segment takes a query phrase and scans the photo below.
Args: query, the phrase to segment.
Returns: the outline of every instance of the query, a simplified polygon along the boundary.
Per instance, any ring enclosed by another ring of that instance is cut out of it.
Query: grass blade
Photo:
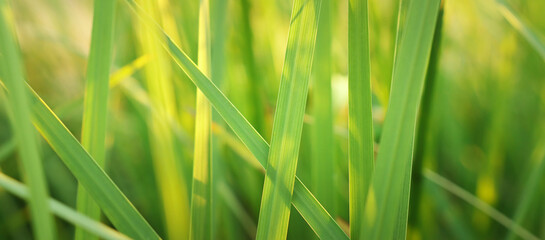
[[[2,64],[0,64],[0,77],[4,80],[5,86],[9,89],[8,100],[10,111],[11,121],[22,164],[23,174],[30,188],[30,212],[34,231],[34,236],[38,239],[56,239],[55,225],[47,203],[48,191],[41,160],[39,154],[39,150],[35,132],[31,125],[31,105],[28,94],[25,88],[25,75],[23,67],[23,63],[18,48],[18,44],[14,32],[12,28],[13,20],[9,18],[11,13],[7,1],[0,0],[0,59],[2,59]]]
[[[257,233],[256,239],[286,239],[287,233],[291,203],[300,144],[311,68],[316,39],[317,27],[320,14],[321,0],[308,1],[294,0],[283,71],[274,119],[271,142],[261,203]]]
[[[392,87],[388,110],[384,124],[380,148],[377,158],[377,164],[372,179],[372,183],[366,202],[363,229],[365,239],[400,239],[406,237],[406,230],[410,189],[410,177],[412,164],[413,144],[415,132],[416,117],[422,93],[439,7],[440,1],[436,0],[417,1],[411,0],[408,4],[408,11],[403,27],[404,31],[401,37],[396,54],[396,61],[394,65]]]
[[[525,23],[521,19],[507,4],[504,0],[497,0],[497,7],[500,12],[509,23],[523,36],[538,53],[543,59],[545,62],[545,44],[531,28]]]
[[[349,7],[349,93],[349,203],[350,235],[352,239],[363,239],[363,230],[364,204],[370,184],[374,166],[374,147],[372,113],[372,101],[370,72],[369,31],[368,0],[349,0]]]
[[[444,10],[444,4],[441,4],[436,25],[436,29],[434,34],[430,56],[430,60],[426,75],[425,84],[422,95],[421,105],[418,114],[418,122],[416,128],[415,142],[413,162],[411,177],[411,186],[409,212],[409,216],[408,220],[409,228],[417,228],[420,203],[423,176],[422,172],[426,150],[431,151],[429,146],[426,146],[432,127],[431,120],[433,100],[437,86],[437,73],[439,64],[442,34]]]
[[[32,120],[34,125],[76,178],[83,186],[113,224],[118,229],[123,233],[132,238],[145,239],[160,239],[157,234],[124,195],[108,176],[85,150],[57,117],[36,93],[27,84],[27,91],[32,97]]]
[[[211,151],[210,137],[211,115],[211,108],[209,102],[200,90],[197,90],[196,111],[195,142],[194,151],[193,174],[193,182],[191,200],[190,239],[210,239],[211,235],[211,177],[210,167]],[[210,68],[211,62],[210,53],[210,27],[209,0],[200,0],[199,29],[199,49],[198,64],[200,70],[204,73],[210,76]]]
[[[249,0],[240,0],[241,16],[241,26],[239,29],[241,37],[242,46],[246,46],[242,50],[243,65],[250,81],[248,81],[250,94],[250,98],[254,105],[249,120],[259,133],[264,135],[265,119],[266,111],[264,110],[266,107],[266,101],[264,101],[264,97],[265,93],[263,91],[264,81],[260,78],[253,47],[254,47],[254,40],[252,35],[251,22],[250,9],[252,2]]]
[[[537,162],[537,166],[533,165],[529,168],[533,169],[531,170],[525,185],[521,194],[519,195],[521,196],[513,218],[515,224],[521,225],[531,209],[531,205],[539,195],[538,194],[540,191],[540,181],[542,181],[545,176],[545,161],[544,157],[545,153],[542,148],[538,148],[534,153],[535,158],[541,158],[541,160]],[[513,228],[510,228],[510,231],[506,239],[510,240],[514,240],[516,233]],[[538,146],[543,146],[543,139]]]
[[[151,141],[150,145],[151,149],[154,169],[161,198],[165,221],[167,235],[169,239],[186,239],[189,235],[189,223],[190,205],[186,181],[182,166],[182,162],[176,152],[175,137],[170,127],[169,119],[175,119],[178,115],[174,92],[174,86],[171,66],[168,61],[168,57],[162,49],[160,40],[155,37],[155,30],[148,25],[137,22],[141,51],[150,57],[150,62],[143,68],[146,85],[152,105],[156,111],[148,117]],[[153,19],[161,20],[162,15],[159,6],[159,2],[154,0],[141,0],[143,11],[150,13]]]
[[[93,27],[92,32],[91,47],[88,62],[87,73],[86,90],[84,100],[84,108],[82,126],[81,144],[99,165],[103,168],[105,164],[105,147],[106,127],[109,85],[110,68],[112,60],[115,8],[116,2],[108,0],[94,0],[94,6]],[[86,215],[95,220],[100,220],[100,209],[81,185],[78,186],[77,207],[78,211]],[[87,239],[89,240],[98,239],[98,237],[89,234],[78,227],[75,233],[75,240],[82,240]]]
[[[523,228],[505,215],[483,201],[446,179],[437,174],[429,169],[425,169],[423,172],[424,177],[439,186],[464,200],[489,216],[512,231],[520,237],[524,239],[531,240],[538,240],[539,238],[534,235]]]
[[[236,227],[237,223],[232,221],[233,215],[225,209],[232,205],[224,198],[220,197],[220,185],[225,184],[228,180],[228,168],[226,165],[226,156],[222,155],[225,143],[212,133],[211,135],[211,145],[210,172],[211,176],[210,183],[211,187],[210,208],[210,226],[210,231],[211,239],[216,239],[232,232],[239,232],[230,230],[231,228]],[[210,0],[210,73],[211,79],[219,87],[226,84],[225,77],[227,70],[227,45],[228,33],[227,29],[228,23],[229,2],[222,0]],[[212,121],[224,126],[225,124],[221,117],[216,111],[212,109]],[[224,187],[230,191],[229,187]],[[252,238],[256,235],[254,230],[254,234]],[[187,84],[191,84],[189,80]]]
[[[335,186],[334,171],[335,167],[333,127],[332,96],[331,78],[332,74],[331,47],[331,10],[332,4],[330,0],[323,0],[321,8],[316,44],[315,62],[313,66],[314,74],[314,80],[313,113],[315,117],[315,124],[313,127],[313,151],[311,167],[312,183],[312,191],[317,199],[321,202],[331,215],[335,216]]]
[[[142,8],[132,0],[124,0],[140,20],[154,26],[161,37],[165,38],[166,42],[164,46],[171,55],[173,59],[203,93],[216,110],[239,138],[256,158],[262,166],[266,166],[269,149],[269,145],[219,89],[201,72],[195,64],[170,38],[147,14],[136,10]],[[347,239],[347,236],[335,221],[298,178],[296,177],[292,203],[315,232],[320,238],[329,239]]]
[[[52,213],[65,220],[98,237],[105,239],[131,239],[126,236],[105,225],[90,218],[78,212],[58,201],[50,198],[47,202]],[[0,172],[0,186],[18,197],[28,200],[30,199],[29,189],[24,184],[20,183],[6,175]]]

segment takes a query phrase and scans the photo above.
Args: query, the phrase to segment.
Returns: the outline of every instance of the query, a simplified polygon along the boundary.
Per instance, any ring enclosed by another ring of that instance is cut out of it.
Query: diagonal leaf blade
[[[90,218],[78,212],[58,201],[53,199],[49,199],[48,204],[51,211],[53,213],[59,217],[85,230],[89,233],[105,239],[131,239],[126,236],[105,225]],[[26,200],[30,199],[29,189],[24,184],[20,183],[6,175],[0,172],[0,187],[17,196]]]
[[[32,89],[29,85],[27,90],[32,97],[32,119],[34,125],[80,183],[81,183],[88,193],[102,209],[110,221],[123,233],[132,238],[147,239],[161,239],[108,176],[85,150],[57,117]]]
[[[219,89],[200,71],[196,65],[171,39],[148,15],[138,11],[141,7],[137,3],[132,0],[124,0],[140,20],[154,26],[161,37],[165,39],[164,47],[169,53],[173,59],[203,93],[215,109],[257,159],[262,166],[266,166],[269,148],[269,145]],[[292,202],[295,207],[319,237],[325,239],[349,239],[335,221],[298,178],[296,177]]]
[[[539,37],[532,28],[527,25],[513,10],[504,0],[497,0],[496,6],[500,12],[509,23],[523,36],[538,53],[545,62],[545,43]]]

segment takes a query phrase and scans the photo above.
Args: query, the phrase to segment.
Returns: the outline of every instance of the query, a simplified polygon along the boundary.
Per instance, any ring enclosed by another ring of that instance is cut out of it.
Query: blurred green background
[[[505,18],[495,1],[450,0],[445,2],[438,57],[430,59],[436,67],[427,80],[415,144],[415,157],[408,239],[502,239],[509,231],[478,208],[457,197],[427,178],[420,177],[422,169],[432,170],[513,219],[525,198],[529,204],[521,219],[522,226],[541,239],[545,239],[545,176],[542,166],[545,155],[545,51],[541,52]],[[222,90],[265,139],[269,141],[285,51],[292,1],[211,0],[213,49],[212,62],[218,66],[213,74]],[[11,0],[19,40],[30,84],[79,140],[80,135],[85,73],[90,40],[93,4],[91,0]],[[166,236],[163,208],[153,163],[149,120],[151,112],[146,104],[145,75],[133,61],[140,58],[143,66],[148,62],[139,47],[138,25],[129,9],[120,2],[117,7],[113,72],[127,65],[133,74],[111,89],[109,103],[106,171],[130,200],[162,237]],[[217,154],[222,160],[223,207],[218,215],[219,229],[217,239],[245,239],[254,237],[263,185],[263,173],[252,165],[250,154],[242,146],[219,118],[212,130],[218,137]],[[340,225],[346,228],[348,223],[347,56],[347,1],[331,1],[331,27],[332,107],[335,127],[334,148],[336,168],[331,170],[335,180],[333,213]],[[380,128],[386,112],[396,38],[400,2],[393,0],[370,1],[370,30],[375,138],[380,140]],[[185,183],[191,183],[195,105],[195,87],[179,69],[173,67],[169,77],[181,81],[172,81],[176,100],[173,132],[176,137],[176,160],[180,162]],[[164,26],[183,49],[196,61],[199,0],[158,0]],[[31,239],[28,204],[0,188],[0,239]],[[77,181],[42,139],[42,156],[51,196],[75,208]],[[539,41],[545,42],[545,0],[511,0],[506,3],[526,26],[535,32]],[[5,104],[0,104],[0,170],[10,176],[22,180]],[[311,189],[312,134],[314,94],[312,78],[297,174]],[[292,211],[288,239],[308,239],[315,235],[296,211]],[[71,239],[75,230],[72,225],[56,219],[60,239]],[[537,188],[525,190],[533,176],[537,176]],[[191,193],[191,184],[187,184],[187,193]]]

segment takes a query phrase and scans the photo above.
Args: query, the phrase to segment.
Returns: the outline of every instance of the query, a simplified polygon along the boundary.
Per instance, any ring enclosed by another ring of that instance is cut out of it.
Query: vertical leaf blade
[[[146,23],[137,22],[141,51],[150,57],[150,61],[143,69],[151,104],[157,110],[148,117],[151,140],[150,144],[153,160],[153,165],[162,202],[167,235],[171,239],[186,239],[189,235],[189,227],[190,205],[186,183],[183,173],[180,159],[176,152],[175,137],[170,128],[169,119],[175,119],[177,112],[173,88],[172,70],[168,61],[168,57],[161,47],[161,40],[156,37],[154,29]],[[139,0],[143,7],[141,11],[150,15],[150,21],[158,21],[160,25],[162,13],[157,0]]]
[[[87,76],[82,127],[82,137],[81,141],[82,145],[95,160],[99,166],[104,167],[105,157],[105,143],[109,82],[110,68],[112,59],[114,20],[116,1],[104,0],[95,0],[94,5],[94,10],[91,45],[87,70]],[[77,206],[78,211],[96,220],[100,220],[100,209],[86,192],[80,183],[78,187]],[[95,235],[90,235],[82,229],[76,227],[75,239],[79,240],[88,239],[98,239]]]
[[[143,8],[133,0],[124,0],[140,20],[154,26],[159,35],[165,38],[164,48],[167,49],[173,59],[203,93],[233,131],[256,158],[263,167],[267,165],[267,160],[269,149],[269,145],[244,117],[238,110],[217,87],[214,83],[203,74],[185,52],[181,50],[161,28],[151,20],[148,14],[137,11]],[[305,219],[309,225],[320,238],[329,239],[349,239],[335,221],[298,178],[296,178],[292,203]]]
[[[211,164],[210,134],[211,118],[211,108],[209,102],[200,90],[197,90],[196,111],[195,141],[193,169],[193,183],[191,201],[190,239],[210,239],[211,235],[211,190],[211,174],[210,170]],[[200,0],[199,29],[199,40],[198,63],[199,69],[204,73],[210,76],[211,55],[210,36],[210,25],[209,0]]]
[[[363,228],[366,239],[398,239],[405,238],[407,221],[414,136],[417,111],[419,106],[436,23],[440,0],[429,0],[423,1],[409,0],[408,9],[404,27],[398,29],[404,29],[396,52],[391,93],[388,110],[384,124],[379,153],[377,157],[377,164],[372,179],[372,185],[367,196]]]
[[[317,26],[320,13],[321,0],[304,1],[300,0],[294,0],[290,27],[284,65],[273,125],[272,139],[269,153],[258,224],[257,239],[286,239],[290,211],[292,194],[294,185],[298,154],[301,136],[312,61],[316,39]]]
[[[35,132],[31,124],[31,113],[29,96],[25,88],[25,74],[23,68],[23,63],[18,48],[16,37],[10,25],[14,23],[10,17],[11,11],[6,0],[0,0],[0,58],[2,62],[0,65],[0,78],[4,79],[5,86],[9,89],[8,100],[15,137],[22,162],[23,175],[30,188],[30,210],[35,237],[38,239],[56,239],[55,227],[49,207],[47,204],[48,192],[45,175],[44,174]]]
[[[372,113],[372,103],[370,71],[369,33],[368,0],[349,0],[349,7],[349,94],[349,206],[350,230],[351,238],[356,239],[363,239],[363,230],[364,204],[368,191],[371,181],[374,165],[374,147]]]
[[[315,122],[313,129],[313,151],[311,167],[312,183],[312,189],[315,196],[323,205],[328,210],[331,215],[335,216],[335,181],[334,177],[335,171],[334,145],[333,128],[332,95],[331,80],[332,73],[331,48],[331,12],[332,2],[329,0],[323,0],[321,8],[316,44],[315,63],[313,66],[314,74],[314,106],[313,111]]]

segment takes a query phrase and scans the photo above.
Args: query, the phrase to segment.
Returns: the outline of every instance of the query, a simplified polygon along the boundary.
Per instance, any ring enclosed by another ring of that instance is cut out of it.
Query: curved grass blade
[[[58,201],[50,198],[47,202],[52,213],[65,220],[98,237],[105,239],[130,239],[130,238],[101,223],[94,220],[78,212]],[[20,183],[6,175],[0,172],[0,186],[9,192],[23,199],[28,200],[30,199],[30,194],[28,188],[24,184]]]
[[[102,169],[105,164],[105,149],[106,127],[109,85],[110,68],[112,60],[113,43],[114,21],[116,1],[108,0],[95,0],[91,44],[88,62],[86,86],[84,101],[84,108],[82,126],[81,144],[93,158]],[[77,210],[95,220],[100,220],[100,209],[92,199],[86,192],[84,188],[79,183],[77,197]],[[98,240],[98,237],[89,234],[78,227],[75,232],[75,240]]]
[[[211,112],[210,104],[201,91],[197,89],[196,110],[195,140],[193,168],[193,177],[191,201],[190,239],[211,239],[211,173],[210,169],[211,165],[211,144],[210,140]],[[198,65],[200,70],[204,73],[210,76],[211,59],[210,44],[210,19],[209,0],[200,0],[199,29],[199,38]]]
[[[372,99],[370,73],[369,29],[368,0],[349,0],[349,36],[348,40],[349,48],[349,104],[349,203],[350,235],[352,239],[363,239],[363,232],[364,203],[366,199],[372,176],[374,167],[374,146],[372,112]]]
[[[403,32],[396,53],[396,61],[394,65],[391,95],[388,110],[384,124],[380,148],[377,158],[377,164],[372,179],[372,185],[369,190],[366,202],[363,229],[364,239],[401,239],[406,237],[406,231],[410,190],[410,177],[412,165],[413,144],[415,131],[416,117],[420,103],[425,76],[430,54],[433,36],[439,9],[440,0],[410,0],[408,4],[408,12],[402,28]]]
[[[0,0],[0,58],[2,62],[0,65],[0,75],[9,91],[7,104],[11,113],[10,116],[16,142],[22,165],[23,174],[27,183],[30,188],[30,211],[34,233],[37,239],[56,239],[55,225],[47,203],[48,193],[46,179],[43,171],[42,162],[40,158],[38,144],[35,131],[32,127],[31,120],[31,103],[27,92],[25,88],[25,76],[23,65],[13,27],[13,19],[10,18],[11,11],[6,0]]]
[[[274,118],[271,143],[269,152],[260,210],[256,239],[283,239],[287,238],[287,232],[293,191],[300,143],[311,69],[321,5],[321,0],[294,0],[283,71]]]
[[[311,167],[312,185],[312,191],[317,199],[319,200],[332,216],[335,216],[335,184],[334,171],[335,167],[333,127],[332,93],[331,80],[332,73],[331,48],[331,11],[332,4],[331,0],[323,0],[321,10],[317,36],[313,69],[314,80],[313,109],[313,114],[315,117],[315,125],[313,126],[312,159]]]
[[[80,144],[57,117],[34,91],[27,85],[27,92],[32,96],[31,100],[32,104],[32,121],[35,127],[58,155],[75,177],[79,181],[117,229],[131,238],[146,239],[161,239],[157,234],[123,194],[115,184]]]
[[[158,35],[166,40],[164,46],[172,57],[193,82],[203,93],[218,112],[235,133],[258,160],[262,166],[266,166],[269,147],[269,145],[219,89],[201,72],[195,64],[170,38],[147,14],[137,10],[142,8],[132,0],[124,0],[140,20],[155,27]],[[315,198],[299,179],[296,177],[292,203],[319,237],[323,239],[349,239],[346,235],[329,214]]]
[[[494,208],[465,190],[453,183],[437,174],[429,169],[426,169],[422,172],[425,178],[462,199],[472,205],[512,231],[520,237],[527,240],[538,240],[539,238],[534,235]]]
[[[530,43],[542,58],[545,62],[545,44],[531,28],[525,23],[521,19],[507,4],[504,0],[497,0],[497,6],[499,11],[510,24]]]

